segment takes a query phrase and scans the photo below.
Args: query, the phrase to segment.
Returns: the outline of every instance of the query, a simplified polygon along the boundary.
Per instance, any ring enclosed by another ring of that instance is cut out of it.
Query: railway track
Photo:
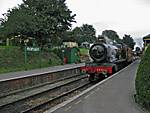
[[[48,100],[48,101],[33,107],[28,109],[24,111],[21,112],[23,113],[38,112],[39,112],[39,113],[44,111],[50,108],[50,105],[52,108],[51,104],[55,102],[55,104],[58,104],[64,101],[64,100],[68,100],[66,99],[68,98],[73,96],[73,95],[77,94],[76,91],[81,91],[81,89],[84,90],[81,88],[84,88],[91,85],[90,84],[89,82],[87,83],[86,83],[82,85],[80,85],[80,86],[69,91],[63,93],[59,95],[54,98]],[[67,98],[66,97],[67,95]]]
[[[16,113],[22,113],[37,112],[41,112],[52,107],[61,102],[68,99],[69,97],[74,95],[76,93],[80,93],[78,92],[82,90],[91,85],[87,79],[87,75],[77,75],[79,76],[74,76],[67,78],[65,78],[56,82],[56,81],[52,83],[47,83],[43,85],[29,89],[27,89],[23,91],[8,95],[5,96],[0,98],[0,112],[3,113],[9,113],[7,112]]]
[[[0,113],[40,113],[45,111],[66,100],[68,100],[68,98],[72,97],[78,94],[82,91],[92,86],[93,84],[93,83],[91,84],[88,80],[88,76],[86,75],[74,75],[69,77],[68,77],[57,80],[50,82],[45,83],[40,85],[34,86],[36,87],[27,88],[23,90],[17,92],[17,91],[4,96],[1,96],[0,99]]]

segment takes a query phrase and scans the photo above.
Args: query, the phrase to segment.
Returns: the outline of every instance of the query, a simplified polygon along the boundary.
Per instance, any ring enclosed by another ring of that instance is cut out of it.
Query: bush
[[[137,73],[135,84],[136,88],[136,95],[138,103],[139,103],[145,107],[148,108],[150,108],[150,44],[149,46],[145,52],[145,53],[142,59],[141,60],[140,64],[138,68]]]
[[[58,48],[53,48],[51,51],[57,55],[60,59],[64,59],[61,57],[63,56],[62,53],[62,49]]]

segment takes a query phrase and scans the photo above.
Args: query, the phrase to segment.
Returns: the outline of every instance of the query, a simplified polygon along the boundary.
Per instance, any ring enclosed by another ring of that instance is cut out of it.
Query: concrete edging
[[[82,66],[84,64],[80,65],[82,64],[78,65],[79,64],[75,65],[77,66],[64,68],[58,69],[54,69],[49,71],[41,72],[40,72],[29,74],[22,76],[15,77],[11,78],[5,79],[0,80],[0,82],[12,80],[17,79],[25,78],[29,77],[42,75],[45,74],[58,72],[72,69],[78,68]],[[57,67],[58,66],[55,66],[51,68]],[[39,70],[43,70],[41,69],[43,68],[39,69]],[[60,66],[63,67],[63,66],[64,65]],[[16,73],[18,72],[13,72]],[[25,70],[24,72],[26,72]],[[69,64],[68,65],[69,67]],[[7,73],[6,72],[6,74],[7,74]]]
[[[44,69],[43,72],[44,73],[38,73],[32,74],[28,76],[27,74],[25,77],[25,73],[23,76],[20,76],[8,79],[9,80],[4,81],[4,78],[1,82],[0,80],[0,97],[2,97],[16,92],[21,91],[24,89],[29,89],[27,88],[35,87],[39,85],[41,85],[45,83],[48,83],[50,81],[57,80],[61,78],[69,77],[73,75],[80,74],[80,67],[83,65],[71,65],[73,66],[67,65],[67,66],[63,68],[63,66],[62,66],[58,68],[57,67],[53,68],[54,69],[49,71],[48,72],[49,68],[46,73]],[[20,72],[19,74],[21,74]]]

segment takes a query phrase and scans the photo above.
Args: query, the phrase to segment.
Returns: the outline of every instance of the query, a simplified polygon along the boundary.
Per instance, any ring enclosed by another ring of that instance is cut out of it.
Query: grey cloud
[[[142,5],[142,4],[146,5],[150,5],[150,0],[136,0],[138,3]]]

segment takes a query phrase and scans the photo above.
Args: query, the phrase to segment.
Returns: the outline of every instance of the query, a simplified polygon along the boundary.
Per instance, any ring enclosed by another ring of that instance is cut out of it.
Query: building
[[[146,49],[150,43],[150,34],[148,35],[144,37],[143,36],[144,48]]]
[[[144,45],[150,44],[150,34],[148,35],[144,37],[143,36]]]
[[[71,41],[67,42],[63,42],[63,46],[66,47],[70,48],[77,47],[78,47],[78,44],[76,42],[72,42]]]

